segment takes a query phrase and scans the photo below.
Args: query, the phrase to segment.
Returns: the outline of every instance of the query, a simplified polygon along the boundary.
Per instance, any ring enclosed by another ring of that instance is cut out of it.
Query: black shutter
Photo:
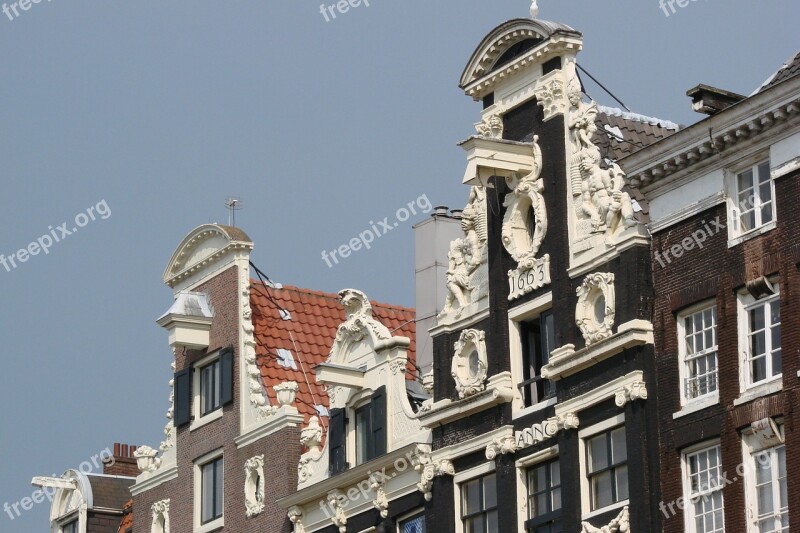
[[[192,394],[191,387],[192,369],[190,368],[177,372],[174,376],[174,398],[175,404],[174,423],[177,428],[188,424],[191,420],[191,414]]]
[[[221,405],[224,406],[233,402],[233,390],[234,386],[233,369],[233,350],[229,348],[222,351],[220,355],[221,371],[221,393],[220,397]]]
[[[371,401],[371,426],[372,434],[369,458],[374,458],[385,454],[387,449],[387,433],[386,429],[387,423],[387,412],[386,387],[382,386],[373,393]]]
[[[344,409],[337,408],[330,411],[328,439],[330,454],[329,459],[330,475],[336,475],[347,470],[346,451],[345,443],[347,427],[346,426],[347,421]]]

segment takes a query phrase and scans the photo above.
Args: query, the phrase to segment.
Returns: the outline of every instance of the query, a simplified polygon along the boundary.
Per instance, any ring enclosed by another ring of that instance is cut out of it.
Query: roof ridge
[[[251,283],[267,287],[276,290],[283,290],[322,297],[334,300],[338,303],[340,300],[340,296],[336,293],[332,293],[290,285],[283,285],[279,288],[273,287],[269,287],[259,280],[251,279]],[[416,312],[415,308],[377,301],[378,300],[370,300],[371,306],[387,309],[394,309],[412,312]]]
[[[608,115],[620,117],[624,119],[661,127],[667,129],[678,131],[680,127],[678,124],[671,121],[628,111],[624,111],[619,108],[600,105],[598,107],[600,112]]]

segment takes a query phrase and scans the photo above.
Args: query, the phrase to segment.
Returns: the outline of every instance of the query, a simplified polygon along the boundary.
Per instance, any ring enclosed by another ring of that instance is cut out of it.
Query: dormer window
[[[344,472],[352,465],[356,466],[367,462],[386,453],[387,447],[387,438],[386,427],[387,423],[386,396],[386,387],[381,387],[372,394],[368,402],[364,403],[357,403],[355,407],[331,409],[329,433],[330,445],[330,474],[334,475]]]
[[[222,387],[221,370],[221,359],[216,359],[211,363],[199,369],[200,379],[200,394],[201,416],[204,416],[222,407],[221,398]]]
[[[68,523],[61,527],[62,533],[79,533],[79,522],[77,519]]]
[[[229,348],[210,355],[196,362],[188,368],[176,373],[174,379],[175,411],[175,427],[181,427],[190,423],[192,431],[223,416],[223,407],[233,402],[233,350]]]

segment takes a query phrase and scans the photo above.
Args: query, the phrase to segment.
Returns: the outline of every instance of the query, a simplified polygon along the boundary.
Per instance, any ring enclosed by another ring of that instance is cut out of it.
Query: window
[[[201,466],[201,523],[206,524],[223,516],[223,499],[224,485],[223,458],[221,457]]]
[[[624,426],[605,432],[587,439],[586,444],[588,481],[589,480],[591,512],[628,499],[627,447],[625,430]]]
[[[63,533],[78,533],[79,531],[79,522],[76,518],[76,520],[70,522],[64,525],[61,529]]]
[[[399,528],[398,526],[399,533],[425,533],[425,517],[424,513],[421,513],[409,518],[399,521]]]
[[[359,465],[385,454],[387,449],[386,419],[386,386],[375,390],[367,403],[351,409],[335,408],[330,410],[329,435],[329,471],[332,476],[345,471],[353,464]]]
[[[518,385],[526,408],[555,396],[555,387],[552,382],[541,377],[541,370],[549,361],[550,352],[555,348],[555,336],[553,315],[551,311],[546,311],[534,320],[520,323],[520,331],[522,347],[523,369],[523,381]]]
[[[774,285],[775,295],[759,300],[755,300],[748,295],[741,298],[744,306],[742,319],[744,323],[742,329],[745,336],[742,338],[744,355],[743,370],[745,388],[779,378],[782,374],[781,330],[780,301],[777,284]]]
[[[754,518],[755,529],[750,529],[760,533],[789,532],[788,494],[787,488],[786,450],[784,444],[753,454],[752,458],[755,474],[753,482],[754,488]]]
[[[775,220],[775,208],[773,184],[770,173],[770,161],[764,161],[735,174],[734,179],[735,194],[731,198],[733,205],[732,209],[733,231],[734,236],[745,234],[766,225]]]
[[[561,491],[560,468],[559,460],[555,460],[532,467],[527,472],[528,506],[529,512],[525,527],[526,533],[562,533],[561,516]]]
[[[461,517],[464,528],[464,533],[498,533],[498,518],[496,484],[496,474],[493,473],[464,483],[461,488],[461,497],[462,501],[461,508]]]
[[[686,506],[685,516],[687,532],[698,533],[724,533],[724,513],[723,496],[724,478],[722,472],[720,446],[716,445],[684,455],[684,483]]]
[[[718,389],[718,352],[716,306],[711,305],[690,314],[679,316],[679,347],[682,364],[681,374],[682,378],[682,396],[684,403],[716,393]]]
[[[218,359],[213,362],[203,367],[199,370],[200,374],[200,394],[201,416],[204,416],[221,407],[221,361]]]
[[[193,365],[175,374],[174,379],[174,392],[175,410],[174,421],[177,428],[191,423],[191,429],[195,429],[222,416],[221,408],[233,402],[233,350],[229,348],[204,358]]]

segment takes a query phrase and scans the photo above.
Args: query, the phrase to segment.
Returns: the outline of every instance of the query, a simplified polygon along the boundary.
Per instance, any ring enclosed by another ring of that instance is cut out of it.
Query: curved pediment
[[[164,282],[171,287],[180,279],[220,258],[229,251],[237,249],[252,249],[253,244],[249,237],[239,228],[214,224],[206,224],[196,228],[184,238],[171,257],[163,276]]]
[[[581,37],[580,33],[571,27],[561,24],[542,20],[526,19],[513,19],[502,24],[490,32],[483,40],[472,55],[461,77],[459,86],[463,89],[496,69],[503,59],[502,63],[514,55],[515,47],[522,53],[549,39],[556,33],[570,34],[574,37]]]

